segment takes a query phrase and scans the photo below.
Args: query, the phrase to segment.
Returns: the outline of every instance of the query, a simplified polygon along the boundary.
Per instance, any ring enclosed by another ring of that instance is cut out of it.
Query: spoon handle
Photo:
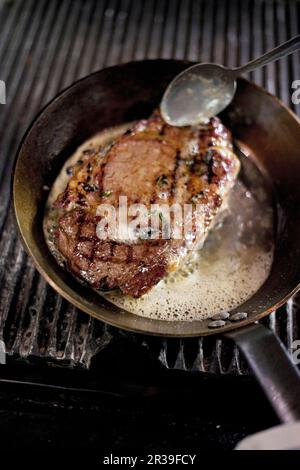
[[[279,59],[282,57],[292,53],[300,48],[300,35],[297,35],[286,42],[266,53],[260,57],[240,67],[231,69],[235,76],[237,76],[263,66],[271,62]]]

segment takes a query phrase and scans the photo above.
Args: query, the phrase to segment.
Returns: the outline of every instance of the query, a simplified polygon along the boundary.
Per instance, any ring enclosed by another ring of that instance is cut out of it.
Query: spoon
[[[269,63],[300,49],[300,34],[293,38],[243,66],[231,69],[223,66],[211,63],[196,64],[188,68],[174,78],[167,88],[162,99],[160,107],[163,119],[170,125],[177,126],[195,125],[206,121],[220,112],[227,107],[232,100],[236,90],[236,78],[242,74],[263,66]]]

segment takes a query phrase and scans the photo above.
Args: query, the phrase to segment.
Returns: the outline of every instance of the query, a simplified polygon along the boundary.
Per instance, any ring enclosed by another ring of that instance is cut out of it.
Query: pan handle
[[[300,372],[290,359],[286,350],[278,338],[274,335],[272,331],[258,323],[226,333],[225,336],[234,340],[246,358],[254,374],[258,380],[280,420],[284,423],[291,423],[296,421],[300,421]]]

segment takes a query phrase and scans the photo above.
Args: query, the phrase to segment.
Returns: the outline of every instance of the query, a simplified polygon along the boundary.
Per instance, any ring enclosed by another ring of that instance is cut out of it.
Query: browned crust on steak
[[[95,212],[100,203],[108,203],[118,208],[119,196],[127,196],[128,204],[137,203],[145,204],[149,208],[152,203],[183,203],[201,204],[205,217],[205,233],[222,203],[223,199],[234,182],[240,165],[232,150],[230,132],[222,125],[219,119],[213,118],[207,126],[177,128],[167,125],[156,111],[150,119],[139,121],[131,130],[120,137],[108,149],[92,150],[82,155],[82,163],[74,167],[73,174],[64,192],[59,195],[55,204],[63,213],[58,222],[55,244],[65,259],[69,270],[95,288],[120,288],[122,292],[138,298],[159,282],[186,252],[185,240],[164,239],[142,240],[132,244],[113,240],[101,240],[97,237],[96,228],[99,218]]]

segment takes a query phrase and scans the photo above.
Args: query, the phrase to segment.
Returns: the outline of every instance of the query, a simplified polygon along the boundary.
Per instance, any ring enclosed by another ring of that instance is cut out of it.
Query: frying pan
[[[286,302],[286,300],[300,288],[300,120],[277,99],[261,88],[243,79],[239,80],[235,99],[222,115],[222,119],[229,126],[240,145],[253,156],[271,179],[276,197],[277,211],[277,229],[274,261],[270,275],[262,287],[236,311],[247,311],[248,318],[237,324],[228,322],[224,327],[212,331],[208,326],[209,321],[175,322],[152,320],[133,315],[113,305],[88,288],[82,285],[58,265],[48,250],[43,234],[42,223],[45,204],[49,190],[64,162],[83,141],[102,129],[148,116],[159,103],[164,90],[172,78],[192,63],[172,60],[155,60],[130,63],[105,69],[80,80],[57,96],[35,119],[22,141],[15,163],[13,175],[13,200],[17,224],[26,250],[32,257],[38,270],[56,291],[77,307],[100,320],[123,329],[151,335],[186,337],[214,334],[222,334],[234,340],[242,350],[280,419],[285,422],[300,419],[300,379],[296,367],[292,364],[279,340],[268,330],[256,322]]]

